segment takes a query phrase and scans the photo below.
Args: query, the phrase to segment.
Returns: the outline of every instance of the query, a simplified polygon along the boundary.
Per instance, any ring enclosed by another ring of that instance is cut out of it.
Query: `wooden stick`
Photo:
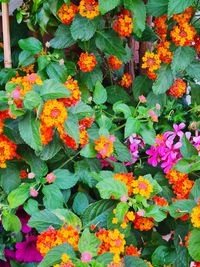
[[[2,3],[2,18],[3,30],[3,34],[4,52],[4,64],[5,68],[12,68],[11,50],[10,40],[10,36],[9,19],[9,8],[8,3]]]

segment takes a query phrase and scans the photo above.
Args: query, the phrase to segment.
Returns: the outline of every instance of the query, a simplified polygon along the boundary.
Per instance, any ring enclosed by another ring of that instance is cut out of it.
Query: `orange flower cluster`
[[[85,17],[89,19],[93,19],[99,15],[99,6],[97,1],[93,0],[81,0],[79,6],[79,12],[82,17]]]
[[[155,221],[151,218],[146,218],[137,216],[135,220],[134,221],[134,228],[137,229],[141,231],[148,231],[152,229],[154,225],[153,221],[154,222]]]
[[[60,264],[56,264],[52,266],[54,267],[75,267],[75,266],[70,259],[69,255],[65,253],[64,253],[61,258],[62,262]]]
[[[131,196],[133,190],[132,183],[133,179],[134,181],[134,177],[132,173],[121,173],[119,174],[114,174],[114,179],[118,180],[125,183],[127,187],[128,191],[128,196]]]
[[[194,41],[195,43],[195,45],[194,46],[198,54],[200,53],[200,36],[196,36]]]
[[[137,180],[133,180],[132,183],[133,190],[133,194],[138,194],[146,198],[149,198],[151,194],[153,191],[153,187],[149,181],[149,180],[146,179],[141,176],[139,176]]]
[[[139,257],[141,253],[140,254],[140,250],[139,252],[138,249],[131,244],[130,246],[126,246],[126,247],[125,251],[127,256],[138,256]]]
[[[20,175],[19,175],[21,179],[26,179],[28,176],[28,172],[27,174],[26,170],[21,170]]]
[[[142,67],[143,69],[147,69],[148,75],[150,79],[156,79],[156,75],[155,71],[159,69],[160,68],[161,62],[159,55],[152,52],[147,51],[142,59],[143,61]]]
[[[4,120],[11,117],[9,113],[9,110],[3,110],[5,111],[0,111],[0,134],[4,133],[3,132],[4,124]]]
[[[60,8],[58,11],[58,16],[64,25],[65,24],[71,24],[75,16],[78,11],[78,7],[72,3],[70,1],[70,4],[68,5],[64,3]]]
[[[125,246],[126,242],[123,233],[122,235],[118,229],[111,230],[101,229],[96,233],[96,237],[102,242],[100,246],[98,251],[98,255],[100,255],[106,252],[109,252],[114,254],[113,261],[115,263],[120,263],[121,259],[120,258],[120,254],[125,252]]]
[[[176,46],[186,46],[191,45],[195,38],[196,32],[193,26],[192,26],[187,23],[182,23],[184,24],[174,26],[173,29],[170,34],[171,37],[173,42],[174,42]]]
[[[167,36],[167,32],[168,26],[166,23],[167,21],[167,17],[168,16],[164,15],[163,16],[156,18],[154,22],[155,27],[155,31],[157,34],[161,39],[161,40],[165,40]]]
[[[162,197],[154,196],[153,198],[156,205],[161,206],[168,206],[169,205],[168,201],[164,198]]]
[[[120,36],[124,37],[128,37],[132,34],[133,28],[133,21],[131,12],[127,10],[123,10],[122,12],[114,22],[113,24],[113,28]]]
[[[199,198],[198,205],[192,209],[191,216],[191,221],[193,225],[193,227],[198,228],[200,228],[200,200]]]
[[[165,41],[160,43],[159,43],[157,47],[157,52],[159,57],[162,62],[167,64],[171,63],[173,55],[171,51],[170,50],[170,43],[169,41]]]
[[[188,7],[183,13],[179,14],[174,14],[173,16],[173,20],[175,21],[179,24],[188,23],[190,20],[192,16],[194,11],[193,12],[193,7]]]
[[[17,156],[16,151],[17,147],[16,144],[15,144],[9,140],[6,136],[1,134],[0,137],[0,168],[6,168],[6,162],[7,160],[11,160],[15,157]]]
[[[123,221],[120,226],[122,229],[126,229],[128,225],[129,222],[133,222],[134,221],[136,217],[133,211],[128,211],[125,215],[123,219]],[[117,217],[113,217],[112,222],[112,224],[118,224],[119,221],[118,221]],[[116,209],[114,209],[113,212],[113,214],[117,215],[116,214]]]
[[[88,52],[84,53],[81,53],[80,57],[79,58],[78,64],[82,72],[90,72],[94,69],[97,64],[96,58],[94,54],[90,54],[89,56]]]
[[[167,93],[172,96],[176,98],[180,98],[185,94],[187,89],[187,85],[186,82],[185,82],[181,79],[176,79],[174,82],[174,83],[170,88]]]
[[[112,155],[112,154],[114,150],[113,145],[114,140],[115,142],[115,137],[111,135],[111,136],[108,137],[108,138],[104,136],[100,136],[100,138],[94,141],[95,145],[95,150],[100,154],[102,158],[106,158]]]
[[[109,65],[112,70],[119,70],[123,64],[122,61],[121,61],[115,56],[110,56],[108,60]]]
[[[77,80],[74,80],[70,75],[64,85],[68,88],[67,89],[71,92],[71,97],[67,98],[63,98],[58,101],[61,101],[65,106],[69,107],[74,106],[80,101],[81,97],[81,93],[79,89],[78,82]]]
[[[57,127],[58,130],[62,128],[66,119],[67,119],[67,112],[65,107],[63,103],[58,101],[59,100],[49,100],[44,103],[44,104],[42,112],[40,116],[41,123],[40,127],[40,131],[41,139],[43,144],[48,144],[49,141],[51,141],[53,135],[53,131],[54,127]]]
[[[171,170],[167,172],[166,177],[168,180],[169,178],[169,183],[172,184],[172,188],[174,193],[175,194],[177,199],[187,199],[189,196],[191,190],[194,184],[194,182],[190,180],[189,181],[188,175],[180,172],[176,170]]]
[[[131,75],[129,73],[125,73],[122,78],[122,79],[119,83],[122,87],[129,88],[132,84],[133,80]]]
[[[30,64],[32,65],[29,65],[25,67],[20,67],[18,70],[23,72],[27,74],[30,74],[34,72],[34,64]],[[16,77],[19,77],[20,76],[18,72],[16,73]]]
[[[36,246],[37,250],[41,253],[42,256],[45,256],[48,252],[51,249],[56,246],[63,244],[67,242],[68,243],[76,250],[78,250],[79,233],[78,232],[74,227],[70,225],[71,226],[63,226],[61,229],[57,230],[56,230],[52,227],[51,227],[45,231],[43,231],[39,236],[38,234]]]

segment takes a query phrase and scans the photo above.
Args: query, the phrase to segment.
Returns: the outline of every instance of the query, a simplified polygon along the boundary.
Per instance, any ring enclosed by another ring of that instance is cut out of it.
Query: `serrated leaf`
[[[107,98],[107,92],[105,88],[103,86],[100,81],[97,81],[95,88],[93,97],[93,101],[97,104],[102,104],[106,102]]]
[[[121,202],[117,204],[116,209],[116,215],[115,215],[118,220],[119,223],[122,223],[124,220],[125,215],[129,209],[129,207],[128,203]]]
[[[25,67],[26,66],[33,64],[35,62],[35,58],[31,52],[27,51],[22,51],[19,55],[19,66]]]
[[[72,112],[68,112],[68,117],[65,122],[64,125],[65,130],[68,135],[75,140],[76,144],[78,145],[80,141],[80,133],[79,128],[78,117],[74,114]]]
[[[28,51],[33,55],[41,53],[43,49],[42,43],[40,41],[33,37],[29,37],[29,38],[19,40],[19,44],[20,48],[26,51]]]
[[[140,121],[132,117],[129,117],[126,122],[125,129],[124,137],[126,138],[130,136],[134,133],[138,134],[140,133],[140,129],[141,125]]]
[[[117,139],[114,143],[115,156],[119,161],[123,162],[127,162],[132,161],[132,156],[128,148],[118,140]]]
[[[55,183],[53,184],[44,186],[42,190],[43,195],[44,193],[43,201],[45,208],[48,209],[53,210],[59,208],[63,208],[64,200],[63,194],[61,192],[56,184]]]
[[[119,102],[115,103],[113,106],[113,110],[116,114],[121,113],[123,113],[125,118],[126,118],[126,119],[132,115],[132,114],[131,110],[129,106],[123,103]]]
[[[70,26],[61,24],[62,25],[59,25],[54,37],[50,42],[51,47],[55,48],[56,49],[60,49],[67,48],[75,44],[75,42],[71,35]]]
[[[163,65],[158,71],[157,78],[153,85],[152,89],[155,95],[166,93],[165,92],[172,86],[173,82],[173,77],[172,72],[170,66],[171,65]]]
[[[32,184],[21,184],[20,186],[11,192],[8,196],[8,202],[11,209],[13,209],[20,206],[21,205],[27,200],[30,195],[30,186],[31,188]]]
[[[173,14],[182,13],[187,7],[192,6],[192,5],[194,2],[194,0],[179,0],[173,1],[175,0],[169,0],[168,7],[168,15],[169,17],[173,15]]]
[[[142,75],[144,76],[137,76],[133,82],[132,90],[133,94],[134,97],[136,101],[138,101],[138,97],[141,95],[146,95],[149,91],[152,85],[152,82],[147,78],[149,77]]]
[[[25,96],[24,95],[24,99],[23,103],[25,108],[31,110],[32,110],[37,107],[41,104],[42,100],[39,94],[36,92],[32,90],[28,92],[27,92]]]
[[[189,159],[194,155],[198,155],[198,151],[196,149],[189,141],[186,137],[185,135],[184,135],[181,141],[182,145],[180,149],[181,153],[184,158]]]
[[[200,262],[200,248],[199,250],[200,246],[200,230],[198,229],[193,229],[191,234],[189,238],[188,244],[188,248],[190,256],[194,259],[192,260],[194,260],[198,262]]]
[[[188,66],[186,70],[187,74],[188,75],[193,78],[196,79],[198,80],[196,81],[200,81],[200,71],[199,73],[200,64],[199,62],[195,62],[193,63],[192,63]]]
[[[168,5],[168,1],[158,0],[149,0],[147,4],[147,10],[150,15],[157,17],[159,17],[163,15],[167,14]]]
[[[40,126],[40,122],[34,118],[31,112],[27,112],[27,113],[19,123],[19,128],[20,134],[23,140],[32,148],[37,151],[41,151],[42,149],[42,145],[40,137],[40,129],[39,131]]]
[[[3,229],[4,227],[5,231],[18,232],[21,230],[21,223],[19,219],[16,215],[13,214],[8,212],[9,211],[4,210],[2,214],[2,221]]]
[[[62,83],[66,82],[68,75],[68,71],[66,67],[64,66],[66,65],[60,65],[59,63],[55,62],[50,62],[47,67],[46,69],[47,75],[48,73],[49,78]]]
[[[103,15],[116,7],[120,5],[121,1],[122,0],[114,0],[110,1],[104,0],[99,0],[99,10],[102,15]]]
[[[95,235],[95,234],[90,233],[89,229],[87,227],[83,232],[80,239],[78,244],[78,248],[81,253],[86,252],[92,253],[91,254],[92,256],[96,256],[97,255],[98,247],[100,246],[101,242]]]
[[[56,177],[54,184],[58,186],[61,189],[69,189],[75,186],[78,181],[78,177],[77,175],[72,173],[68,170],[64,169],[57,169],[53,171],[53,172]]]
[[[86,194],[82,192],[78,192],[75,197],[73,203],[72,207],[75,213],[79,215],[83,214],[85,210],[88,206],[89,205],[89,201],[87,196]]]
[[[88,158],[95,158],[97,153],[94,147],[94,144],[90,143],[88,144],[83,148],[82,149],[80,153],[81,156]]]
[[[134,256],[125,256],[124,259],[125,267],[147,267],[150,266],[146,264],[141,258]]]

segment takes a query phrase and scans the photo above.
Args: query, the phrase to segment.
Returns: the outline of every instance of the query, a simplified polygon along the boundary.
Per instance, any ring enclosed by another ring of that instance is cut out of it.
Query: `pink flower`
[[[28,174],[28,179],[34,179],[35,175],[35,173],[31,172],[29,173]]]
[[[146,97],[143,95],[142,95],[138,97],[140,102],[142,103],[146,103]]]
[[[16,214],[20,220],[22,226],[21,231],[24,233],[29,233],[32,229],[32,228],[28,226],[28,222],[30,218],[30,214],[29,216],[24,210],[23,207],[19,207],[16,213]]]
[[[86,262],[86,263],[91,261],[92,260],[92,256],[90,252],[83,252],[81,255],[81,260],[82,262]]]
[[[145,215],[145,211],[142,209],[140,210],[138,210],[137,213],[138,216],[143,217]]]
[[[46,179],[48,183],[53,183],[55,181],[56,177],[53,173],[49,173],[48,175],[47,173]]]
[[[128,199],[127,196],[123,195],[120,199],[121,202],[127,202]]]
[[[38,196],[38,192],[35,188],[31,187],[30,190],[30,195],[33,197],[37,197]]]
[[[114,135],[110,135],[108,139],[112,142],[114,142],[116,139]]]
[[[159,105],[157,102],[156,107],[156,109],[159,110],[161,109],[160,103]]]
[[[14,99],[19,99],[20,97],[20,88],[19,90],[16,86],[16,88],[13,92],[12,90],[11,97]]]
[[[131,162],[127,162],[123,164],[126,166],[127,166],[131,165],[137,161],[139,157],[139,150],[144,148],[144,142],[141,136],[134,134],[133,134],[128,138],[127,138],[126,142],[128,142],[128,146],[133,159]]]
[[[36,248],[36,242],[37,238],[34,236],[27,236],[25,241],[24,242],[20,242],[16,244],[16,260],[20,262],[39,262],[42,260],[42,256],[41,255]]]
[[[152,110],[149,111],[149,116],[150,116],[153,122],[158,122],[158,117],[156,113]]]
[[[64,65],[64,59],[60,59],[59,62],[60,65]]]

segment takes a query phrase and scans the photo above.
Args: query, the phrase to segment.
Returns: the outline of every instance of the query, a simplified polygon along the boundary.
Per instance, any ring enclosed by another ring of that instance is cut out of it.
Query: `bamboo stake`
[[[3,34],[4,52],[4,64],[5,68],[12,68],[11,50],[10,37],[9,19],[9,7],[8,3],[2,3],[2,18],[3,30]]]

